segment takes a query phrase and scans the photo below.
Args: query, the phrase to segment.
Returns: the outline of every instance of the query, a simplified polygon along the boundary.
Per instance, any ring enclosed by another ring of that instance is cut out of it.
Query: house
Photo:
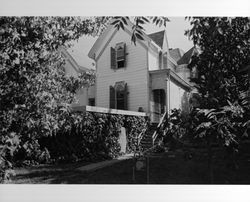
[[[77,77],[79,73],[85,72],[88,71],[94,71],[84,67],[83,67],[79,65],[78,64],[72,56],[65,48],[61,48],[60,51],[65,60],[64,70],[66,75],[69,76]],[[95,105],[95,86],[89,86],[91,87],[87,87],[79,89],[76,95],[77,101],[78,102],[73,104],[84,105],[91,105],[91,106]]]
[[[170,109],[179,108],[185,111],[189,111],[189,96],[192,89],[192,84],[187,80],[190,76],[190,72],[185,63],[189,63],[190,57],[194,53],[194,48],[185,53],[179,49],[175,50],[169,48],[167,39],[166,30],[154,33],[148,35],[144,34],[144,40],[138,40],[135,46],[131,41],[132,27],[133,23],[129,22],[124,30],[117,30],[111,25],[101,34],[87,55],[94,60],[96,64],[96,90],[95,92],[96,106],[101,107],[115,109],[146,112],[150,117],[151,121],[157,123],[165,112],[170,113]]]

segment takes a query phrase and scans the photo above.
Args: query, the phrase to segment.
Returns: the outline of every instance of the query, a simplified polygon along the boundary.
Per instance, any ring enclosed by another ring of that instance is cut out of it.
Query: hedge
[[[27,153],[27,148],[21,148],[16,155],[16,162],[25,162],[26,164],[56,162],[72,162],[81,160],[86,161],[91,161],[104,159],[108,159],[116,157],[120,154],[120,146],[118,142],[119,138],[120,130],[122,126],[126,128],[127,142],[127,152],[132,152],[136,146],[137,137],[143,128],[147,127],[148,123],[147,117],[108,114],[93,112],[87,112],[84,114],[81,112],[71,112],[64,120],[64,124],[61,129],[53,133],[49,136],[41,136],[37,141],[32,143],[32,151]]]

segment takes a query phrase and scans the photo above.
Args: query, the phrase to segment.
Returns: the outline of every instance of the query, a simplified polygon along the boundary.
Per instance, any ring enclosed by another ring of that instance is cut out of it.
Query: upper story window
[[[115,69],[122,68],[126,67],[126,44],[122,42],[123,43],[120,43],[116,44],[115,48],[111,47],[111,69]]]

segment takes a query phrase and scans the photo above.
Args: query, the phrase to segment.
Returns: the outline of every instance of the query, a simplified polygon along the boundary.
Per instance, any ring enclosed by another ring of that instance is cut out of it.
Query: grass
[[[134,163],[133,159],[128,159],[106,167],[93,171],[81,171],[76,168],[83,166],[84,164],[79,163],[56,166],[41,166],[33,168],[21,168],[16,170],[17,174],[12,183],[23,184],[35,183],[42,184],[106,184],[169,184],[210,184],[206,156],[203,151],[199,151],[191,157],[187,156],[181,151],[174,152],[171,152],[149,157],[149,173],[146,168],[141,171],[136,171],[135,176],[135,181],[133,181],[133,167]],[[238,167],[236,168],[228,167],[228,162],[221,156],[219,155],[214,158],[213,162],[214,184],[250,184],[250,177],[249,173],[250,167],[250,158],[246,157],[240,157],[238,160]],[[147,173],[149,177],[149,183],[147,180]]]

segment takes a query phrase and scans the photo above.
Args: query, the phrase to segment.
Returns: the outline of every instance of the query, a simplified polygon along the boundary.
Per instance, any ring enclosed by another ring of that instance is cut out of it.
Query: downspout
[[[149,67],[149,60],[148,62],[149,58],[148,56],[149,52],[149,48],[148,48],[150,44],[149,43],[148,41],[148,45],[146,51],[146,67],[147,71],[146,69],[147,73],[147,98],[148,96],[147,103],[148,107],[147,105],[147,111],[148,115],[150,118],[151,120],[151,116],[150,101],[151,85],[150,81],[152,80],[150,80]]]

